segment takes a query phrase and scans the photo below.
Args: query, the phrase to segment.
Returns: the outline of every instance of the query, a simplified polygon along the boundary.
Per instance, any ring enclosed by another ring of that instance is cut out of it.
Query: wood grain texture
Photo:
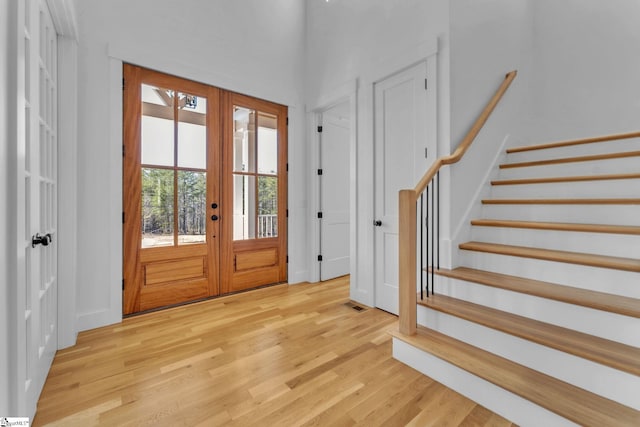
[[[481,204],[538,204],[561,205],[635,205],[640,204],[640,199],[634,198],[609,198],[605,199],[601,198],[593,199],[595,198],[581,198],[577,199],[483,199]]]
[[[617,225],[595,224],[567,223],[545,222],[506,220],[484,219],[471,220],[471,224],[475,226],[493,227],[516,228],[575,232],[600,233],[617,234],[640,235],[640,226],[625,226]]]
[[[459,245],[460,249],[466,250],[500,254],[504,255],[536,259],[568,263],[635,272],[640,272],[640,260],[638,259],[607,256],[555,250],[497,244],[478,242],[468,242]]]
[[[505,180],[495,180],[491,181],[491,185],[516,185],[539,184],[553,183],[570,182],[598,181],[603,180],[617,180],[640,179],[640,173],[631,173],[627,174],[611,174],[589,175],[576,176],[556,177],[534,178],[511,179]]]
[[[633,298],[599,292],[514,276],[462,267],[451,270],[445,269],[436,269],[434,274],[466,281],[525,294],[572,304],[633,317],[640,318],[640,300]]]
[[[462,158],[477,136],[483,127],[517,75],[517,69],[505,74],[505,78],[492,97],[475,121],[470,130],[459,144],[453,154],[438,158],[427,171],[416,186],[414,191],[418,194],[422,193],[442,166],[456,163]]]
[[[409,336],[393,331],[394,336],[458,367],[539,405],[580,425],[598,427],[633,427],[640,425],[640,412],[535,371],[432,330],[420,326],[416,334]]]
[[[500,169],[504,169],[524,167],[542,166],[549,165],[569,163],[590,161],[594,161],[614,159],[636,157],[640,156],[640,151],[629,151],[627,152],[622,152],[601,154],[575,157],[557,158],[552,159],[522,162],[501,164],[499,166]]]
[[[419,301],[418,304],[445,313],[539,344],[635,375],[640,375],[640,348],[634,347],[572,330],[532,319],[443,295],[436,294]]]
[[[416,254],[416,234],[417,230],[416,223],[416,193],[412,190],[401,190],[399,193],[399,216],[398,220],[399,244],[398,252],[399,260],[399,275],[398,279],[399,287],[399,325],[400,331],[405,334],[411,334],[415,333],[417,323],[416,304]]]
[[[602,136],[579,139],[561,141],[525,146],[509,148],[505,151],[508,153],[513,153],[537,150],[570,146],[592,143],[614,141],[623,139],[640,138],[640,132],[630,132],[626,133],[614,134]]]
[[[176,426],[347,426],[447,425],[452,426],[512,426],[509,422],[392,358],[389,329],[397,324],[397,317],[371,307],[359,312],[344,304],[349,301],[348,278],[317,284],[281,285],[129,318],[118,324],[80,333],[77,345],[58,352],[38,404],[38,411],[32,425]]]

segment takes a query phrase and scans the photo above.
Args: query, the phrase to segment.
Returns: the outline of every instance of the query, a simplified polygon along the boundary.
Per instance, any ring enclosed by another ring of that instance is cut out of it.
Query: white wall
[[[121,154],[121,89],[119,81],[122,60],[290,106],[289,147],[289,190],[290,194],[289,219],[289,281],[296,282],[307,278],[306,234],[307,222],[304,167],[306,160],[302,90],[305,4],[297,0],[183,0],[142,0],[133,2],[126,0],[84,0],[77,3],[80,29],[79,67],[78,198],[78,317],[80,331],[120,320],[121,308],[117,297],[121,288]]]
[[[525,133],[526,119],[530,116],[529,89],[533,49],[533,13],[531,0],[458,0],[450,3],[451,29],[451,149],[457,147],[489,100],[502,82],[507,72],[517,69],[518,75],[506,95],[461,161],[451,167],[450,207],[451,237],[455,239],[458,230],[466,224],[468,210],[474,203],[486,175],[502,144],[508,136],[518,137]]]
[[[373,147],[373,121],[372,78],[381,78],[389,63],[397,62],[399,57],[411,57],[410,52],[419,50],[422,46],[438,38],[438,93],[439,115],[438,132],[440,141],[448,145],[448,85],[449,41],[448,37],[449,17],[448,0],[431,1],[411,0],[392,2],[381,0],[337,0],[327,2],[323,0],[307,0],[307,62],[306,67],[308,108],[315,108],[320,100],[347,83],[358,78],[357,117],[357,269],[355,276],[358,280],[351,283],[351,298],[368,305],[374,305],[373,248]],[[310,263],[315,255],[315,251],[310,251]],[[413,64],[405,63],[398,66],[405,67]]]
[[[0,96],[0,236],[9,236],[11,228],[9,221],[9,187],[11,183],[9,179],[9,155],[8,151],[9,143],[8,116],[8,95],[10,86],[9,73],[9,33],[10,29],[9,20],[10,11],[9,6],[9,0],[0,0],[0,92],[4,95]],[[10,397],[9,380],[10,376],[9,365],[9,358],[11,354],[9,334],[10,308],[9,303],[10,299],[9,288],[10,284],[9,267],[9,244],[11,239],[3,238],[0,244],[0,379],[0,414],[9,415]]]
[[[535,45],[534,57],[535,63],[534,83],[537,90],[533,93],[534,115],[537,125],[533,127],[533,134],[541,141],[632,131],[640,129],[640,35],[640,3],[636,0],[615,0],[611,1],[587,0],[535,0],[534,5]]]

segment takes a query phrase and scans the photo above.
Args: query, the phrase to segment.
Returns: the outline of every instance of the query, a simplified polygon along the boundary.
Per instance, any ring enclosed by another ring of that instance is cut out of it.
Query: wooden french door
[[[286,280],[286,215],[286,141],[286,107],[234,94],[209,86],[134,66],[124,64],[124,152],[123,227],[124,313],[127,314],[199,299]]]

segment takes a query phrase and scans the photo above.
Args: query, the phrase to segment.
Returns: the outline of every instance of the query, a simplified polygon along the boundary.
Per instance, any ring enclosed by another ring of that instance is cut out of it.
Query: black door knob
[[[373,225],[378,227],[381,226],[382,226],[382,221],[380,220],[374,220]]]
[[[219,219],[218,215],[212,215],[211,218],[212,221],[217,221]]]
[[[32,237],[32,248],[35,248],[36,245],[41,244],[44,246],[48,246],[51,241],[52,241],[52,237],[50,233],[41,236],[38,232],[36,235]]]
[[[216,203],[212,203],[211,206],[211,208],[215,209],[218,208],[218,204]]]

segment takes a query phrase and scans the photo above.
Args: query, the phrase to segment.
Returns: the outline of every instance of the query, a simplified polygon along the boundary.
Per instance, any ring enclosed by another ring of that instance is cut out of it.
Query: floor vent
[[[359,312],[364,311],[367,309],[363,307],[353,303],[354,302],[348,302],[344,304],[347,306]]]

